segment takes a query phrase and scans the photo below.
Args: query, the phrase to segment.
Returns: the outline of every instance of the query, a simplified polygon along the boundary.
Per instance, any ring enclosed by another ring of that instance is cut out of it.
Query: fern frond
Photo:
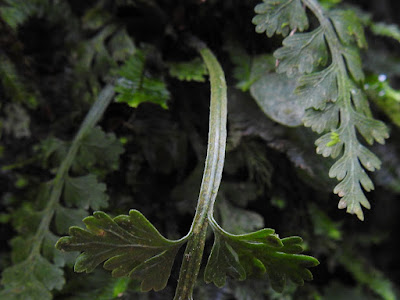
[[[302,0],[303,4],[315,15],[319,22],[319,27],[310,32],[292,34],[284,39],[282,48],[276,50],[274,54],[279,62],[277,73],[286,73],[289,77],[298,76],[297,87],[295,91],[307,111],[303,119],[304,125],[319,133],[327,132],[316,141],[317,152],[325,157],[330,156],[339,160],[330,168],[329,177],[338,179],[340,183],[334,188],[334,192],[342,198],[339,202],[339,208],[347,208],[347,212],[357,215],[360,220],[365,219],[361,207],[370,208],[370,204],[364,194],[363,190],[368,191],[373,190],[374,186],[366,171],[373,171],[380,168],[380,160],[371,152],[363,146],[359,140],[360,135],[370,146],[375,141],[382,144],[389,135],[388,130],[384,123],[373,118],[369,106],[368,101],[361,86],[365,78],[360,57],[360,48],[367,48],[367,43],[364,34],[362,22],[352,10],[340,10],[324,11],[316,0]],[[273,16],[265,17],[265,12],[259,7],[275,7],[292,6],[301,1],[271,0],[265,0],[254,9],[259,15],[253,19],[253,23],[257,25],[256,31],[260,33],[267,31],[267,36],[271,35],[271,29],[278,19],[281,24],[289,24],[290,28],[297,29],[290,15],[282,10],[279,17]],[[260,25],[261,15],[265,24]],[[297,27],[301,32],[305,27]],[[269,15],[275,12],[270,9]],[[274,32],[280,33],[278,29]]]

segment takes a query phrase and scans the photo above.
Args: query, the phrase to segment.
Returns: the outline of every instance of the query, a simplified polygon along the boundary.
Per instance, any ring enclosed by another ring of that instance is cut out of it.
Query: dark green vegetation
[[[396,244],[400,185],[400,55],[400,29],[394,22],[400,5],[395,1],[380,1],[378,10],[374,1],[295,0],[259,1],[146,1],[142,0],[98,1],[5,0],[0,3],[0,84],[1,233],[2,234],[0,299],[173,299],[189,299],[194,284],[194,299],[397,299],[400,276]],[[224,72],[228,87],[228,134],[225,154],[225,85]],[[206,43],[218,60],[206,49],[193,47],[194,36]],[[337,210],[337,203],[365,222]],[[224,174],[217,195],[225,155]],[[208,224],[215,236],[206,233]],[[206,151],[208,156],[202,180]]]

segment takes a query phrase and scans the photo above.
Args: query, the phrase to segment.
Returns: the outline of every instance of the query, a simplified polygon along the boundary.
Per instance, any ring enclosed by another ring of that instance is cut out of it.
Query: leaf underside
[[[67,251],[78,251],[83,252],[76,260],[74,268],[76,272],[90,272],[101,263],[104,262],[104,268],[112,271],[112,275],[116,277],[127,276],[141,281],[141,287],[142,291],[148,291],[152,289],[156,291],[163,289],[167,283],[176,254],[180,247],[186,240],[175,241],[164,238],[150,222],[137,210],[131,210],[128,215],[121,215],[114,218],[113,219],[103,212],[95,212],[92,216],[88,217],[83,220],[87,229],[85,230],[79,227],[71,227],[69,232],[70,236],[61,238],[56,245],[56,249]]]
[[[328,173],[331,178],[336,178],[341,182],[334,188],[334,192],[341,197],[338,208],[347,208],[347,212],[357,215],[360,220],[365,219],[361,207],[370,208],[370,204],[364,194],[363,190],[368,191],[373,190],[374,186],[366,171],[373,171],[380,168],[381,161],[359,141],[359,135],[369,144],[376,142],[383,144],[388,135],[388,130],[384,123],[373,118],[368,101],[361,86],[364,79],[359,49],[367,46],[361,21],[352,10],[335,10],[323,15],[318,15],[319,20],[326,18],[317,28],[310,32],[292,34],[286,37],[283,42],[283,47],[275,51],[274,55],[279,61],[277,73],[285,73],[290,77],[297,76],[297,86],[294,92],[297,96],[298,100],[306,110],[303,120],[304,125],[319,133],[325,133],[315,143],[317,147],[316,152],[326,157],[331,157],[337,160]],[[277,28],[275,24],[287,24],[287,28],[296,28],[300,31],[306,28],[305,21],[301,27],[291,18],[293,14],[303,15],[305,10],[300,7],[297,12],[293,11],[300,1],[280,0],[264,0],[262,4],[257,5],[255,9],[257,15],[252,21],[257,25],[256,31],[260,33],[266,31],[269,37],[274,33],[288,33]],[[312,1],[303,1],[306,6],[317,5]],[[273,9],[281,11],[278,18]],[[328,53],[332,54],[330,60]]]
[[[300,31],[307,29],[309,25],[305,10],[300,0],[282,0],[278,1],[274,0],[264,0],[264,2],[255,6],[255,12],[258,14],[253,18],[253,22],[256,26],[256,31],[260,33],[265,31],[268,37],[272,36],[276,33],[285,36],[289,34],[290,30],[296,29]]]

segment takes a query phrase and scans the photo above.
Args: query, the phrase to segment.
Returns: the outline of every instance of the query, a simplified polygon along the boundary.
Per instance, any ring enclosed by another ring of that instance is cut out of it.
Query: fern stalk
[[[204,172],[196,211],[190,232],[192,235],[189,240],[186,248],[175,296],[174,300],[183,300],[192,299],[193,290],[199,271],[203,254],[208,224],[208,216],[212,214],[214,204],[221,180],[224,162],[226,142],[227,102],[227,91],[224,73],[219,63],[216,58],[208,48],[201,45],[199,51],[205,63],[210,75],[211,94],[210,113],[209,130],[207,154]]]
[[[98,100],[95,102],[86,116],[70,147],[66,156],[58,169],[52,184],[51,194],[48,202],[44,210],[44,214],[34,238],[35,242],[30,254],[30,258],[40,254],[40,250],[42,242],[47,231],[55,211],[55,207],[59,201],[63,189],[65,176],[67,175],[78,151],[81,141],[87,133],[98,121],[101,117],[113,98],[114,94],[114,89],[112,85],[107,85],[98,96]]]

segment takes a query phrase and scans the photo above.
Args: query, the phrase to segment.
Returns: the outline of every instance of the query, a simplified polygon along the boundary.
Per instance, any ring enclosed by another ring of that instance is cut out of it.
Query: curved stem
[[[190,230],[191,236],[188,242],[182,264],[177,288],[174,300],[188,300],[192,299],[193,290],[199,271],[203,254],[208,224],[208,216],[212,214],[214,204],[221,180],[225,154],[226,140],[227,100],[226,86],[225,77],[222,69],[216,58],[209,49],[201,44],[198,49],[206,65],[210,75],[211,94],[210,113],[209,130],[207,154],[204,172],[195,216]]]

